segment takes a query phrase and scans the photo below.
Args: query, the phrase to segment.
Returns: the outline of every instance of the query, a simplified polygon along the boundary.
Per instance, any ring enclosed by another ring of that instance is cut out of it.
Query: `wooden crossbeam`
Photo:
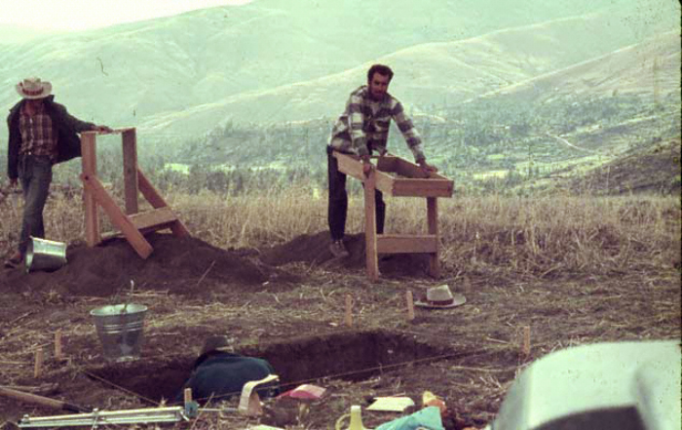
[[[139,230],[158,230],[166,228],[170,228],[173,223],[177,222],[177,217],[173,211],[168,207],[164,207],[131,215],[129,217],[134,226]]]
[[[376,236],[377,244],[376,248],[379,254],[412,253],[436,253],[438,249],[438,237],[435,235],[412,235],[385,234]]]
[[[168,205],[161,195],[146,177],[142,171],[138,169],[137,173],[139,189],[142,194],[149,203],[156,209],[168,207]],[[190,234],[186,227],[178,217],[176,221],[170,225],[171,230],[175,236],[189,236]]]
[[[402,179],[394,182],[390,194],[390,195],[398,197],[402,196],[415,197],[451,197],[453,193],[453,181],[436,179]]]
[[[145,259],[150,255],[153,249],[130,219],[123,212],[109,195],[97,177],[88,175],[82,174],[81,179],[84,185],[86,192],[93,196],[96,202],[102,207],[109,217],[111,221],[123,234],[131,245],[140,256]]]

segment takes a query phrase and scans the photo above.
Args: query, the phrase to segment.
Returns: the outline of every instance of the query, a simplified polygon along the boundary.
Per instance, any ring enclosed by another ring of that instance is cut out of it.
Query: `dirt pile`
[[[311,235],[301,235],[286,243],[260,250],[260,259],[266,264],[274,267],[296,262],[306,263],[310,265],[340,265],[349,269],[361,269],[365,267],[366,261],[364,234],[346,235],[344,242],[350,254],[347,258],[340,260],[335,260],[329,249],[330,240],[328,231],[324,231]],[[390,255],[379,255],[379,269],[383,275],[414,276],[424,276],[427,272],[429,262],[427,254],[394,254]]]
[[[164,290],[178,294],[193,294],[210,291],[216,288],[253,291],[276,288],[275,285],[292,284],[300,282],[300,276],[287,271],[285,265],[298,262],[314,266],[343,267],[353,270],[363,270],[365,263],[365,242],[363,234],[348,235],[345,242],[351,256],[341,260],[335,259],[328,248],[330,242],[328,232],[324,231],[313,235],[301,235],[286,243],[262,249],[221,249],[193,237],[179,238],[169,234],[151,234],[146,237],[154,249],[148,260],[141,259],[125,239],[114,239],[92,249],[81,243],[69,245],[67,252],[68,264],[53,273],[39,272],[27,273],[22,269],[6,270],[0,280],[0,288],[16,292],[40,291],[81,296],[111,296],[131,290],[131,280],[136,290]],[[383,275],[424,276],[428,265],[428,256],[416,254],[398,254],[380,257],[379,267]]]
[[[172,293],[185,294],[195,293],[216,284],[247,288],[258,286],[270,281],[297,282],[299,277],[259,262],[256,251],[242,250],[226,250],[218,248],[192,237],[179,238],[169,234],[150,234],[147,238],[154,250],[148,259],[142,260],[124,239],[115,239],[92,249],[82,244],[70,245],[67,251],[68,264],[53,273],[37,272],[28,274],[19,269],[9,270],[0,282],[6,288],[18,292],[28,290],[53,290],[74,295],[99,296],[108,296],[130,289],[132,279],[137,290],[167,290]]]

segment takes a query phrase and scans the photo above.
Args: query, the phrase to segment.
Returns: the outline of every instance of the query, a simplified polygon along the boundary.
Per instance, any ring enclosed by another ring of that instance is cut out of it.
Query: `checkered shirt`
[[[419,162],[426,159],[421,147],[422,141],[410,118],[405,115],[402,104],[396,99],[387,93],[382,101],[374,101],[370,95],[369,89],[365,84],[352,92],[347,102],[345,110],[337,120],[331,134],[329,145],[336,150],[361,156],[370,154],[374,150],[381,154],[386,153],[386,149],[389,129],[391,118],[395,121],[416,161]]]
[[[20,150],[20,154],[29,154],[39,156],[47,156],[54,162],[57,157],[57,138],[58,134],[55,128],[51,118],[45,111],[43,106],[40,111],[31,116],[25,113],[22,108],[19,123],[19,128],[22,138],[22,142]]]

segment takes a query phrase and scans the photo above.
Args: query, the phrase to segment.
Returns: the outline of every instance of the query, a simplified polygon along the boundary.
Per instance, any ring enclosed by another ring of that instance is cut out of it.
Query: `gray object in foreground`
[[[489,428],[495,430],[675,430],[681,429],[681,362],[680,341],[645,341],[638,342],[606,343],[580,346],[552,353],[531,364],[513,384],[504,400],[498,415]]]
[[[95,410],[91,413],[45,417],[36,417],[32,418],[27,415],[17,425],[21,428],[54,427],[86,426],[95,427],[103,425],[116,425],[137,424],[160,423],[174,423],[187,418],[183,415],[184,409],[178,405],[177,407],[170,407],[152,408],[121,411],[103,411]]]

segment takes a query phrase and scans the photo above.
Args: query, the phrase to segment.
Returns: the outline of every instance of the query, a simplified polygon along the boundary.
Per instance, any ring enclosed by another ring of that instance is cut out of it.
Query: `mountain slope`
[[[421,110],[430,111],[484,94],[503,94],[524,88],[539,88],[539,93],[548,94],[557,86],[565,87],[567,93],[577,86],[573,81],[600,79],[610,76],[605,69],[618,67],[621,73],[613,76],[610,88],[646,87],[646,75],[641,74],[638,66],[642,52],[657,56],[659,92],[663,94],[675,89],[674,82],[679,82],[679,69],[674,60],[679,58],[679,45],[675,47],[676,33],[672,32],[641,44],[622,49],[621,40],[606,24],[617,18],[605,13],[597,13],[500,31],[456,42],[423,44],[380,57],[376,61],[390,64],[397,73],[390,91],[408,105]],[[283,122],[335,116],[342,110],[349,92],[364,82],[369,62],[343,72],[313,80],[261,91],[244,92],[218,101],[175,112],[154,115],[143,123],[143,127],[156,133],[182,134],[195,133],[225,122]],[[575,40],[593,41],[590,47]],[[559,80],[541,81],[548,77],[555,77]],[[591,53],[591,60],[581,61]]]
[[[300,107],[319,116],[319,109],[310,103],[319,99],[318,94],[326,101],[343,97],[363,76],[367,64],[377,60],[396,61],[405,80],[414,84],[416,93],[428,95],[428,99],[413,98],[410,88],[398,93],[411,104],[439,103],[441,87],[460,98],[460,92],[446,89],[454,85],[468,85],[467,79],[480,79],[486,90],[556,68],[551,57],[532,64],[513,64],[499,77],[482,78],[453,75],[449,71],[480,55],[488,58],[479,62],[481,68],[488,62],[497,67],[508,67],[494,57],[506,51],[463,52],[450,66],[431,65],[442,53],[437,45],[420,48],[424,43],[449,43],[512,27],[559,21],[569,13],[580,16],[602,10],[600,23],[587,17],[598,37],[593,44],[563,42],[560,47],[570,61],[581,61],[634,42],[677,23],[668,11],[638,8],[645,0],[623,2],[582,0],[555,4],[540,0],[522,2],[491,0],[424,0],[418,3],[406,0],[345,0],[341,2],[315,2],[311,0],[257,0],[246,5],[213,8],[171,17],[40,39],[27,44],[0,45],[0,106],[0,111],[9,108],[17,99],[12,85],[25,76],[38,75],[53,82],[58,101],[66,103],[74,113],[86,119],[122,126],[158,125],[179,112],[194,109],[205,111],[214,106],[251,99],[277,87],[282,89],[347,71],[352,78],[338,83],[344,86],[342,94],[322,94],[321,89],[296,101],[274,99],[275,108],[267,107],[263,120],[278,119],[274,111]],[[188,129],[190,133],[205,132],[220,119],[242,114],[242,105],[235,105],[235,110],[222,112],[210,120],[197,119],[205,125]],[[405,68],[399,64],[405,50],[424,50],[424,56]],[[627,22],[623,19],[634,15],[650,18]],[[343,101],[328,110],[335,113]],[[586,34],[575,21],[577,33]],[[248,107],[244,110],[257,113],[260,109]],[[249,114],[251,120],[260,120],[257,115]],[[187,124],[174,127],[184,131]],[[510,61],[524,62],[524,57]]]
[[[681,60],[680,31],[678,30],[656,36],[642,43],[625,47],[611,53],[559,70],[538,76],[482,95],[481,97],[504,96],[513,97],[519,101],[528,103],[549,101],[555,98],[570,97],[588,94],[593,97],[617,94],[634,94],[652,101],[659,100],[675,94],[679,96]]]

